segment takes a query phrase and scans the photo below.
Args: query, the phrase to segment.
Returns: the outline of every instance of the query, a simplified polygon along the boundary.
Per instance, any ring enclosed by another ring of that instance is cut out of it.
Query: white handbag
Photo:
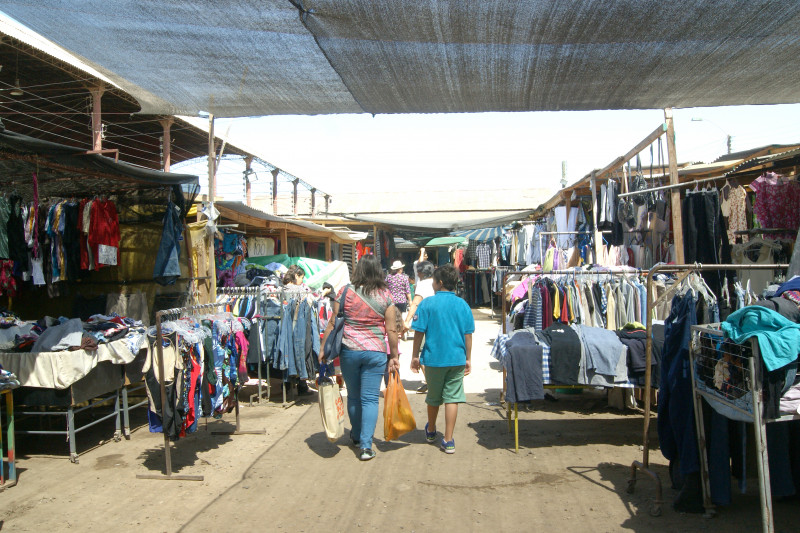
[[[334,442],[343,436],[344,432],[344,407],[338,383],[324,376],[324,369],[328,365],[322,365],[320,374],[318,394],[319,400],[319,405],[323,428],[329,441]]]

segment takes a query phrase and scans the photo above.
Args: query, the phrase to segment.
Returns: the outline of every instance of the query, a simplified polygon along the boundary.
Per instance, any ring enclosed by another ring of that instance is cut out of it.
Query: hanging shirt
[[[760,224],[765,228],[786,228],[793,231],[789,234],[771,234],[770,238],[794,238],[794,233],[800,226],[800,183],[794,180],[788,180],[777,174],[770,172],[761,176],[752,182],[750,186],[756,193],[754,212]]]

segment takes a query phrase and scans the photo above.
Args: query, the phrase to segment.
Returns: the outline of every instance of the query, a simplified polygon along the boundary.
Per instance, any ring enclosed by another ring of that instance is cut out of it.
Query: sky
[[[229,141],[252,152],[329,194],[352,192],[506,189],[560,187],[562,161],[566,161],[567,183],[574,182],[596,168],[601,168],[629,150],[665,121],[663,109],[619,111],[492,113],[458,114],[277,116],[215,120],[215,132],[228,135]],[[674,109],[677,161],[709,162],[727,153],[727,135],[731,135],[733,152],[764,145],[800,143],[800,104]],[[241,194],[243,163],[236,162],[219,169],[220,195]],[[174,171],[198,173],[205,189],[207,170],[205,160],[193,166],[173,166]],[[650,166],[650,153],[648,148],[641,155],[643,168]],[[253,188],[269,187],[265,179]],[[199,125],[207,124],[207,120],[197,119]],[[658,164],[656,145],[653,153]]]

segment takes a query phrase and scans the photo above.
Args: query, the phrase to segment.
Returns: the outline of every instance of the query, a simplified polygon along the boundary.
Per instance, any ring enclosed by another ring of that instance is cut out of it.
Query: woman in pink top
[[[350,434],[353,444],[360,449],[359,458],[364,462],[375,457],[372,442],[377,421],[381,381],[385,371],[399,370],[398,351],[397,310],[385,282],[380,262],[372,255],[361,257],[353,272],[352,281],[344,301],[344,330],[340,360],[341,368],[348,394],[347,409],[352,428]],[[343,288],[339,293],[333,305],[332,317],[338,314]],[[334,321],[330,321],[325,331],[325,339],[331,332]],[[320,353],[320,364],[325,360],[324,339]],[[387,336],[388,340],[388,366],[387,361]]]

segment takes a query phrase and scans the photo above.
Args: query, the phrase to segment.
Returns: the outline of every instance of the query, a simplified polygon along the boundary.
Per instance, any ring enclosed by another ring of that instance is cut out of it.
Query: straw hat
[[[399,260],[395,260],[390,267],[390,270],[396,270],[404,268],[405,265],[400,261]]]

